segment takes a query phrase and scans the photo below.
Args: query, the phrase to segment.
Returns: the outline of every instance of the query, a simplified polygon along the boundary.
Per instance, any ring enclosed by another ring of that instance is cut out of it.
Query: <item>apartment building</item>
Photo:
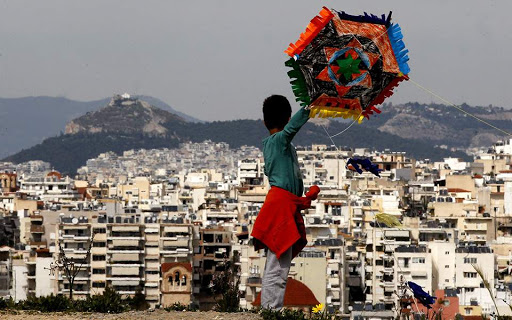
[[[62,247],[67,257],[77,264],[82,262],[82,269],[75,278],[74,295],[75,299],[82,299],[89,295],[100,294],[108,285],[124,296],[132,296],[138,291],[144,293],[149,304],[153,306],[171,304],[175,302],[187,303],[191,302],[191,274],[187,274],[183,269],[190,271],[192,258],[192,225],[179,218],[156,214],[145,215],[126,208],[125,212],[112,216],[99,212],[89,217],[83,216],[62,216],[57,226],[58,232],[56,239],[57,248]],[[64,274],[60,272],[56,280],[57,293],[69,293],[69,285]],[[175,280],[177,266],[180,271],[179,281]],[[179,299],[175,297],[176,290],[179,294]],[[89,246],[92,246],[88,256]]]
[[[389,228],[372,228],[368,230],[368,236],[366,240],[365,273],[366,302],[374,304],[382,302],[387,310],[392,310],[395,306],[395,301],[394,292],[398,292],[402,284],[406,281],[412,281],[423,287],[426,292],[432,292],[432,263],[430,253],[426,246],[419,246],[413,244],[410,230]]]

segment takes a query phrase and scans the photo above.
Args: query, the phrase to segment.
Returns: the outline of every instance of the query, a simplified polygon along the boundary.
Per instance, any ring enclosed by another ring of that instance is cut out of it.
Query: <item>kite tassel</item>
[[[292,58],[295,54],[300,54],[304,49],[320,32],[325,26],[331,20],[334,15],[327,7],[323,7],[318,16],[315,16],[307,27],[305,31],[300,36],[299,40],[294,44],[290,44],[288,48],[284,52]]]
[[[410,69],[407,62],[409,61],[408,52],[403,41],[403,37],[400,26],[397,24],[391,24],[387,31],[390,42],[398,64],[400,71],[406,76],[410,71]]]
[[[285,62],[285,66],[292,68],[287,74],[288,74],[292,88],[292,90],[296,98],[296,100],[300,105],[304,107],[310,105],[311,102],[308,94],[307,87],[304,77],[297,63],[294,58],[291,58]]]

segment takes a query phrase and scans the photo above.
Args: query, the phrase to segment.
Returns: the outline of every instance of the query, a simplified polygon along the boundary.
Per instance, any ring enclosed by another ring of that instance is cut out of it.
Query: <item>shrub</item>
[[[171,305],[164,308],[164,310],[169,312],[172,311],[189,311],[189,307],[185,305],[178,302],[175,302],[175,303]]]
[[[149,304],[147,303],[145,294],[142,291],[141,287],[140,286],[139,288],[136,292],[133,298],[127,298],[125,301],[132,310],[145,310],[149,308]]]
[[[76,307],[77,311],[89,312],[110,313],[119,313],[127,310],[128,308],[126,302],[122,300],[121,295],[117,293],[114,289],[110,287],[106,287],[103,294],[90,296],[85,300],[76,302]]]
[[[260,314],[264,320],[307,320],[306,316],[302,310],[297,310],[283,309],[279,311],[268,309],[261,309]]]
[[[221,312],[241,312],[240,303],[240,294],[239,290],[240,278],[238,274],[239,268],[237,264],[238,255],[236,253],[231,261],[224,261],[225,266],[225,270],[213,276],[211,289],[213,294],[220,294],[221,298],[216,300],[215,310]]]
[[[16,308],[16,304],[12,298],[10,297],[11,298],[3,299],[5,298],[0,298],[0,310],[10,309],[14,309]]]
[[[19,309],[26,310],[35,310],[43,312],[58,312],[70,310],[74,304],[66,296],[62,295],[52,295],[40,297],[29,296],[27,300],[21,301],[17,304]]]

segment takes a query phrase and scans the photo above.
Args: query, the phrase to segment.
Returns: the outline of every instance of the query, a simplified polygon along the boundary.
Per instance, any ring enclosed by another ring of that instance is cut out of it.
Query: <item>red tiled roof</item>
[[[436,290],[435,293],[436,298],[436,302],[432,305],[432,309],[434,312],[438,312],[441,310],[443,320],[455,320],[456,316],[459,312],[459,300],[457,296],[449,297],[445,295],[445,290]],[[423,312],[425,315],[429,311],[426,307],[419,303],[417,304],[413,302],[413,299],[408,300],[411,304],[411,311],[416,312]],[[443,303],[446,300],[448,300],[448,304]]]
[[[306,285],[299,281],[292,278],[288,278],[285,293],[284,302],[284,306],[317,306],[320,302],[316,298],[313,293]],[[256,298],[252,305],[257,306],[261,305],[261,291]]]
[[[62,176],[59,172],[54,170],[55,171],[50,171],[47,175],[47,177],[54,176],[58,177],[60,180],[62,177]]]
[[[500,170],[502,171],[498,171],[501,173],[512,173],[512,170]]]
[[[480,316],[482,315],[466,315],[468,316],[463,316],[464,320],[480,320],[485,319],[487,318]]]
[[[479,174],[476,174],[472,177],[475,178],[483,178],[483,176]]]
[[[463,192],[470,192],[472,191],[464,190],[466,189],[456,188],[448,188],[448,192],[454,192],[452,193]]]
[[[172,268],[178,266],[182,267],[191,272],[192,272],[192,267],[190,263],[178,262],[174,262],[176,263],[163,263],[161,266],[161,270],[163,274]]]

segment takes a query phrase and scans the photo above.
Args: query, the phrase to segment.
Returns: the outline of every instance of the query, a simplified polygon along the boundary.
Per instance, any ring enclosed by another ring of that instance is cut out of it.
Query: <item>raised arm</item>
[[[287,143],[291,142],[294,137],[303,125],[307,122],[309,118],[310,110],[305,108],[301,107],[301,109],[294,114],[288,123],[281,132],[278,133],[284,138]]]

